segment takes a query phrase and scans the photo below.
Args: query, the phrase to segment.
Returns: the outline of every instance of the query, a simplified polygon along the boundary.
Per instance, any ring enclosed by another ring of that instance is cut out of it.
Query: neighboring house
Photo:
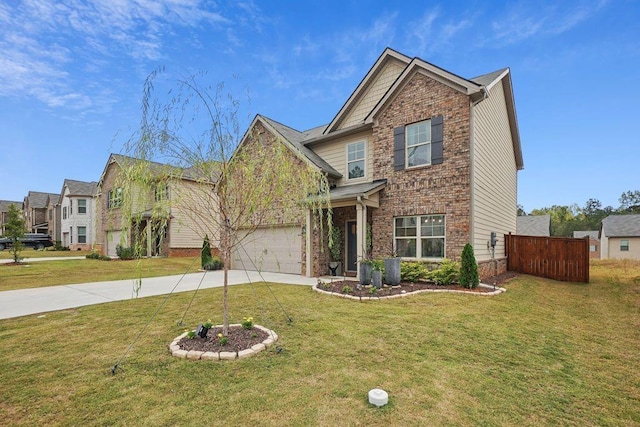
[[[95,209],[95,198],[97,187],[97,182],[87,182],[65,179],[62,188],[61,192],[58,197],[58,203],[61,214],[60,223],[60,237],[61,245],[72,250],[92,250],[95,239],[95,228],[96,224]]]
[[[51,234],[48,211],[49,205],[49,200],[53,198],[57,199],[60,194],[29,191],[28,195],[24,198],[23,209],[27,227],[30,233]]]
[[[600,259],[601,255],[600,250],[599,230],[594,230],[590,231],[573,231],[573,238],[589,238],[589,254],[590,258],[595,259]]]
[[[529,215],[525,216],[517,216],[517,229],[516,234],[526,236],[535,236],[550,237],[550,232],[551,220],[550,215]]]
[[[9,206],[13,204],[22,212],[22,202],[12,201],[0,200],[0,236],[3,236],[5,232],[5,225],[8,220],[8,216]]]
[[[459,260],[465,243],[472,243],[482,277],[506,270],[503,235],[516,232],[517,200],[517,171],[524,168],[510,73],[506,68],[468,80],[418,58],[412,58],[387,48],[378,59],[330,123],[302,132],[260,115],[251,124],[242,143],[254,135],[261,135],[260,143],[279,140],[310,165],[325,172],[333,187],[330,195],[334,226],[339,227],[344,237],[342,259],[347,273],[357,274],[359,260],[366,256],[381,257],[396,254],[404,260],[440,261],[446,258]],[[243,258],[262,261],[262,268],[314,276],[328,274],[327,236],[320,236],[310,212],[303,213],[297,223],[260,230],[244,256],[239,250],[234,257],[234,268],[248,265]],[[490,244],[492,233],[496,236],[494,248]]]
[[[202,184],[186,171],[173,169],[166,165],[153,162],[145,162],[129,157],[111,153],[97,186],[96,211],[96,249],[105,255],[116,256],[116,245],[130,247],[137,243],[143,247],[145,256],[194,256],[199,254],[206,234],[210,237],[212,247],[217,246],[217,233],[206,219],[213,216],[211,208],[204,200],[200,203],[194,203],[193,199],[202,195]],[[132,186],[130,195],[132,203],[125,203],[126,194],[122,183],[123,169],[142,164],[148,168],[153,180],[158,180],[153,190],[145,191]],[[168,174],[174,174],[180,177],[175,179],[166,179]],[[125,218],[131,218],[131,222],[127,223]],[[131,208],[131,213],[122,211]]]
[[[601,259],[635,259],[640,260],[640,214],[631,214],[627,215],[611,215],[603,219],[599,233],[599,237],[601,244]]]
[[[61,214],[59,200],[59,194],[58,197],[51,195],[47,198],[47,218],[49,233],[53,241],[57,243],[61,241]]]

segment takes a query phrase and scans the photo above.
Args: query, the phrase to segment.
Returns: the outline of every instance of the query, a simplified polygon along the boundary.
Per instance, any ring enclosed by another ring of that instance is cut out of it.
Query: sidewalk
[[[46,312],[135,298],[134,289],[135,280],[130,279],[116,281],[98,282],[8,291],[0,292],[0,319],[5,319]],[[151,278],[144,278],[138,297],[144,297],[167,294],[175,287],[174,292],[183,292],[197,289],[198,285],[201,281],[200,289],[223,287],[223,271],[210,271],[189,274]],[[265,281],[269,282],[299,285],[312,285],[317,282],[317,278],[310,278],[298,275],[262,272],[262,279],[257,271],[230,270],[227,275],[230,285]]]

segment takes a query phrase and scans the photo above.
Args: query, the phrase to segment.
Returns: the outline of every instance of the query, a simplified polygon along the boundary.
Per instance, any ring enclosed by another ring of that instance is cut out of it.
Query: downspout
[[[480,88],[481,97],[474,101],[470,101],[470,181],[470,216],[469,221],[470,239],[475,252],[477,253],[477,249],[475,243],[475,229],[474,225],[475,211],[475,193],[474,189],[475,181],[475,165],[474,156],[475,158],[474,124],[475,120],[474,115],[474,107],[489,97],[489,92],[485,85]]]

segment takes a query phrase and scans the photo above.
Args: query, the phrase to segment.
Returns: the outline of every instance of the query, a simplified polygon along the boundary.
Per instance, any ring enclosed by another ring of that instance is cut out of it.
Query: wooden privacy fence
[[[507,270],[562,281],[589,282],[589,238],[572,238],[525,236],[509,234],[505,236],[505,250],[507,258]]]

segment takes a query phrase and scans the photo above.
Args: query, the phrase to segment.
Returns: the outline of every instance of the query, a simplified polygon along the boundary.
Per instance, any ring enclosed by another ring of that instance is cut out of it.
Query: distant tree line
[[[532,210],[529,215],[550,215],[551,221],[551,236],[564,236],[569,237],[573,235],[573,231],[599,230],[602,219],[613,214],[640,214],[640,190],[634,191],[628,191],[622,194],[619,199],[620,206],[614,209],[612,206],[603,207],[600,201],[592,198],[587,201],[583,207],[574,204],[567,206],[554,205],[550,207]],[[520,205],[518,207],[518,215],[528,215]]]

